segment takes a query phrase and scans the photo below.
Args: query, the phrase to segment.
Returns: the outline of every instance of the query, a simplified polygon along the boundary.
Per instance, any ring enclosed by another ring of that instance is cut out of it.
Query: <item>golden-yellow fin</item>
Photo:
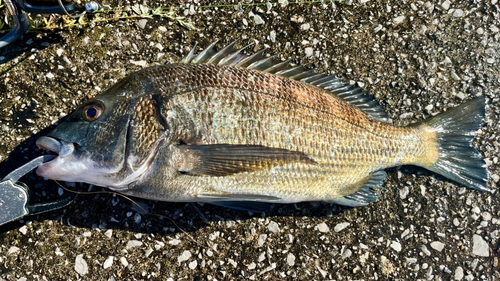
[[[278,166],[296,162],[310,164],[316,164],[316,161],[303,152],[293,151],[277,148],[273,148],[257,145],[239,145],[220,144],[216,145],[179,145],[178,148],[184,151],[184,155],[186,155],[186,163],[183,163],[179,169],[179,173],[197,176],[226,176],[243,172],[251,172],[265,170]]]

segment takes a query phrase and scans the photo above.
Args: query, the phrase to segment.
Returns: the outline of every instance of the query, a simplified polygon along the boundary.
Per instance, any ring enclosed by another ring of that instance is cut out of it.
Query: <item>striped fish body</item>
[[[472,188],[486,190],[487,177],[484,162],[471,143],[484,117],[485,99],[476,99],[443,114],[409,127],[395,127],[384,122],[387,117],[374,98],[359,88],[342,83],[338,78],[273,61],[260,55],[243,56],[231,45],[217,53],[210,47],[199,55],[189,54],[181,63],[147,68],[126,77],[104,93],[82,105],[67,121],[37,142],[39,147],[60,153],[55,160],[38,168],[38,174],[45,177],[69,181],[81,181],[104,186],[133,196],[166,201],[205,201],[235,207],[224,203],[233,201],[287,203],[305,201],[326,201],[349,206],[360,206],[375,201],[386,175],[384,168],[407,164],[422,166]]]

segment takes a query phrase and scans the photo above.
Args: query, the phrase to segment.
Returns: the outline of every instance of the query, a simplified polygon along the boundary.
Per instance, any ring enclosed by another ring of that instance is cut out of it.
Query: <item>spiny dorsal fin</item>
[[[199,64],[204,63],[211,64],[228,65],[260,71],[275,74],[280,76],[310,84],[326,90],[342,99],[351,105],[360,109],[373,119],[381,121],[387,121],[388,116],[383,110],[382,106],[375,100],[373,96],[359,87],[342,82],[340,78],[322,73],[317,73],[315,69],[309,70],[302,66],[292,66],[289,61],[281,62],[277,62],[274,56],[267,57],[264,53],[265,49],[250,55],[241,54],[243,50],[252,45],[248,45],[240,49],[235,48],[237,40],[217,52],[214,49],[217,40],[196,56],[194,54],[195,45],[188,55],[182,59],[180,63],[186,63]]]

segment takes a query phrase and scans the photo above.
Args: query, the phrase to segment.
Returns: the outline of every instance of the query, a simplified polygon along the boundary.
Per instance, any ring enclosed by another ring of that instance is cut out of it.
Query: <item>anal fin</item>
[[[340,205],[351,207],[356,207],[365,206],[379,199],[379,193],[376,191],[383,188],[383,183],[387,175],[384,170],[380,170],[373,173],[370,177],[371,177],[357,192],[347,196],[339,198],[330,199],[328,202]]]

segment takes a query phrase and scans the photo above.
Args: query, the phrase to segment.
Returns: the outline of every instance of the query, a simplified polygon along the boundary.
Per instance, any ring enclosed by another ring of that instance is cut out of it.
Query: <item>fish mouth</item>
[[[46,157],[46,161],[37,167],[36,173],[40,176],[51,179],[62,179],[61,175],[64,169],[60,169],[65,166],[66,166],[72,157],[75,150],[75,143],[67,142],[55,139],[55,138],[44,136],[37,139],[36,144],[40,149],[48,151],[49,153],[48,157]]]
[[[57,140],[57,139],[51,137],[43,136],[37,139],[36,144],[40,149],[48,151],[56,154],[54,158],[49,160],[50,161],[58,157],[63,158],[64,158],[72,154],[75,149],[75,144]],[[45,162],[46,163],[49,161]]]

